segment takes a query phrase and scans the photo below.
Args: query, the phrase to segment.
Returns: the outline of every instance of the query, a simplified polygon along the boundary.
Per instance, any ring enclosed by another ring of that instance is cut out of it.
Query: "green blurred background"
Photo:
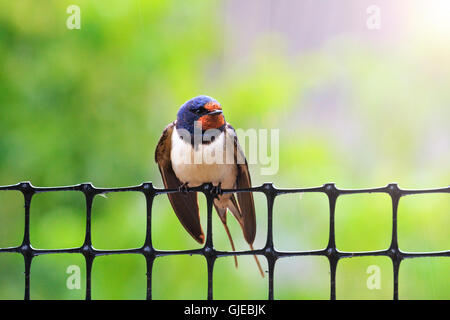
[[[428,188],[447,187],[450,180],[449,122],[450,118],[450,4],[446,1],[289,1],[141,1],[16,1],[0,0],[0,186],[29,180],[34,186],[56,186],[91,182],[98,187],[120,187],[151,181],[160,188],[162,183],[152,154],[164,126],[175,119],[179,105],[199,94],[211,95],[222,103],[227,120],[236,128],[280,129],[279,169],[276,175],[262,176],[257,165],[250,167],[254,185],[272,181],[278,187],[311,187],[334,181],[340,188],[370,188],[397,182],[402,188]],[[385,249],[390,245],[392,207],[386,194],[342,196],[336,203],[336,242],[339,250],[360,251]],[[303,194],[277,197],[274,210],[274,241],[278,250],[310,250],[324,248],[328,241],[328,201],[323,194]],[[82,245],[85,231],[85,204],[81,192],[36,194],[31,205],[31,241],[34,248],[64,248]],[[447,194],[402,197],[399,208],[399,245],[403,251],[434,251],[450,249],[450,200]],[[145,199],[142,194],[122,193],[94,198],[92,229],[93,244],[96,249],[139,248],[145,240]],[[31,269],[31,299],[84,299],[85,259],[79,254],[42,255],[34,259]],[[139,255],[96,257],[93,267],[92,298],[97,299],[145,299],[145,259]],[[386,257],[342,259],[337,266],[337,299],[392,299],[392,262]],[[153,271],[153,294],[155,299],[205,299],[207,286],[206,263],[202,256],[175,256],[156,259]],[[329,263],[323,256],[279,259],[275,271],[275,299],[329,299]],[[400,268],[399,299],[450,299],[450,262],[448,258],[403,260]],[[217,259],[214,275],[214,297],[220,299],[267,299],[268,279],[260,277],[252,257],[240,257],[238,270],[230,257]],[[182,228],[164,195],[155,198],[152,232],[155,248],[176,250],[200,247]],[[23,197],[19,192],[0,192],[0,248],[20,245],[24,233]],[[21,254],[0,253],[0,299],[23,299],[24,290],[24,263]],[[255,248],[265,246],[267,210],[263,194],[255,194],[258,226]],[[81,8],[81,30],[68,30],[66,8],[73,3]],[[231,249],[219,220],[213,216],[214,244],[220,250]],[[380,30],[367,28],[367,8],[374,3],[381,11]],[[81,289],[67,289],[68,266],[81,267]],[[382,287],[374,290],[367,289],[368,266],[379,266]],[[228,219],[238,250],[248,249],[236,220]],[[205,198],[200,196],[202,224],[206,228]],[[264,270],[268,263],[260,256]]]

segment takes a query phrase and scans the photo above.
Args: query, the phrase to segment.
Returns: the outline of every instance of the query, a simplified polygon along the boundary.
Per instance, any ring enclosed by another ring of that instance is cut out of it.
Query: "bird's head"
[[[177,115],[177,120],[176,127],[184,129],[188,131],[192,134],[194,133],[194,129],[196,125],[201,125],[202,132],[212,129],[223,130],[225,127],[225,119],[222,112],[222,108],[219,102],[212,98],[207,96],[201,95],[190,100],[184,103],[180,108]]]

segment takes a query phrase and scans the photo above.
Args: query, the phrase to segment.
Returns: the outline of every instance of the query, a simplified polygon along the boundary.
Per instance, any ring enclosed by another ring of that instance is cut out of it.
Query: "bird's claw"
[[[187,182],[185,183],[184,183],[178,187],[178,191],[184,193],[182,194],[187,194],[188,192],[188,182]]]
[[[222,195],[223,193],[223,191],[221,187],[221,183],[220,182],[217,186],[213,186],[211,189],[211,193],[214,197],[218,199],[219,195]]]

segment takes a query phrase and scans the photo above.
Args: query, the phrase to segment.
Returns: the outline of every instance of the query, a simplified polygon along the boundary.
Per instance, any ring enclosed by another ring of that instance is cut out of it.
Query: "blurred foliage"
[[[258,166],[252,166],[253,183],[272,182],[281,187],[307,187],[335,181],[338,187],[359,188],[380,186],[394,181],[406,188],[446,187],[450,177],[448,137],[450,71],[448,65],[449,43],[403,43],[391,50],[377,47],[361,39],[342,37],[329,41],[322,47],[291,55],[283,37],[263,30],[250,51],[238,57],[227,55],[226,40],[228,27],[226,6],[221,2],[191,1],[97,1],[77,0],[82,16],[82,30],[68,30],[66,9],[73,1],[60,0],[39,2],[0,0],[0,186],[29,180],[36,186],[70,185],[88,181],[99,187],[137,185],[146,180],[162,185],[152,154],[164,126],[174,120],[178,107],[189,98],[201,94],[213,96],[222,103],[228,121],[236,128],[280,129],[280,167],[277,176],[260,176]],[[391,202],[379,195],[339,197],[336,210],[337,243],[340,250],[375,250],[388,248],[391,231]],[[274,210],[275,245],[281,250],[310,250],[324,248],[328,241],[328,205],[326,197],[308,195],[277,197]],[[79,247],[84,239],[85,205],[82,195],[50,193],[33,198],[31,210],[31,241],[35,248]],[[94,248],[113,249],[139,247],[145,239],[145,198],[136,194],[116,194],[94,198],[92,230]],[[409,251],[448,250],[449,196],[422,195],[401,199],[399,210],[399,248]],[[38,299],[84,299],[85,268],[83,258],[75,255],[37,256],[31,268],[31,297]],[[92,298],[97,299],[145,299],[145,259],[136,255],[98,257],[93,264]],[[206,264],[202,256],[177,256],[157,259],[154,266],[153,294],[156,299],[206,299]],[[275,299],[327,299],[329,295],[329,273],[327,261],[322,257],[303,257],[278,260],[275,271]],[[337,277],[337,298],[392,298],[392,264],[384,258],[357,258],[339,261]],[[260,278],[252,257],[240,257],[237,270],[232,258],[218,258],[214,275],[214,294],[218,299],[263,299],[267,297],[268,278]],[[400,269],[400,298],[433,298],[446,299],[450,298],[448,264],[446,259],[423,259],[403,262]],[[152,235],[157,249],[184,249],[200,247],[184,230],[173,213],[166,197],[158,196],[154,201]],[[20,245],[23,234],[23,196],[13,192],[1,192],[0,197],[0,247]],[[24,291],[23,259],[20,255],[1,253],[0,258],[0,299],[21,299]],[[258,220],[257,248],[265,245],[267,208],[263,195],[255,195]],[[367,267],[374,264],[381,268],[382,290],[371,291],[366,287]],[[66,288],[67,268],[70,264],[80,266],[83,280],[79,291]],[[214,240],[218,249],[229,250],[229,243],[218,218],[213,216]],[[230,216],[229,223],[238,250],[248,249],[237,223]],[[205,200],[200,196],[202,223],[206,221]],[[267,262],[260,256],[263,267],[267,269]],[[435,141],[436,131],[441,140]]]

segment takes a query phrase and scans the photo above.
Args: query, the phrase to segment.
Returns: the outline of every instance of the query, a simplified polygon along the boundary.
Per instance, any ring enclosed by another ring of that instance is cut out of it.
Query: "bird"
[[[174,212],[185,229],[198,243],[204,244],[205,238],[200,221],[197,192],[188,192],[189,188],[193,188],[206,184],[212,184],[213,200],[214,207],[224,227],[233,251],[235,251],[233,240],[227,224],[227,211],[231,212],[238,222],[242,230],[244,238],[252,251],[256,233],[256,219],[253,193],[247,192],[225,193],[221,190],[239,188],[244,189],[251,188],[251,178],[246,158],[238,140],[235,129],[225,119],[221,104],[213,98],[205,95],[200,95],[189,100],[182,104],[178,111],[176,120],[168,124],[163,131],[157,145],[155,152],[155,161],[158,166],[165,188],[170,189],[177,189],[178,192],[167,194]],[[256,255],[254,257],[260,273],[263,278],[264,273]],[[235,267],[239,266],[235,255]]]

